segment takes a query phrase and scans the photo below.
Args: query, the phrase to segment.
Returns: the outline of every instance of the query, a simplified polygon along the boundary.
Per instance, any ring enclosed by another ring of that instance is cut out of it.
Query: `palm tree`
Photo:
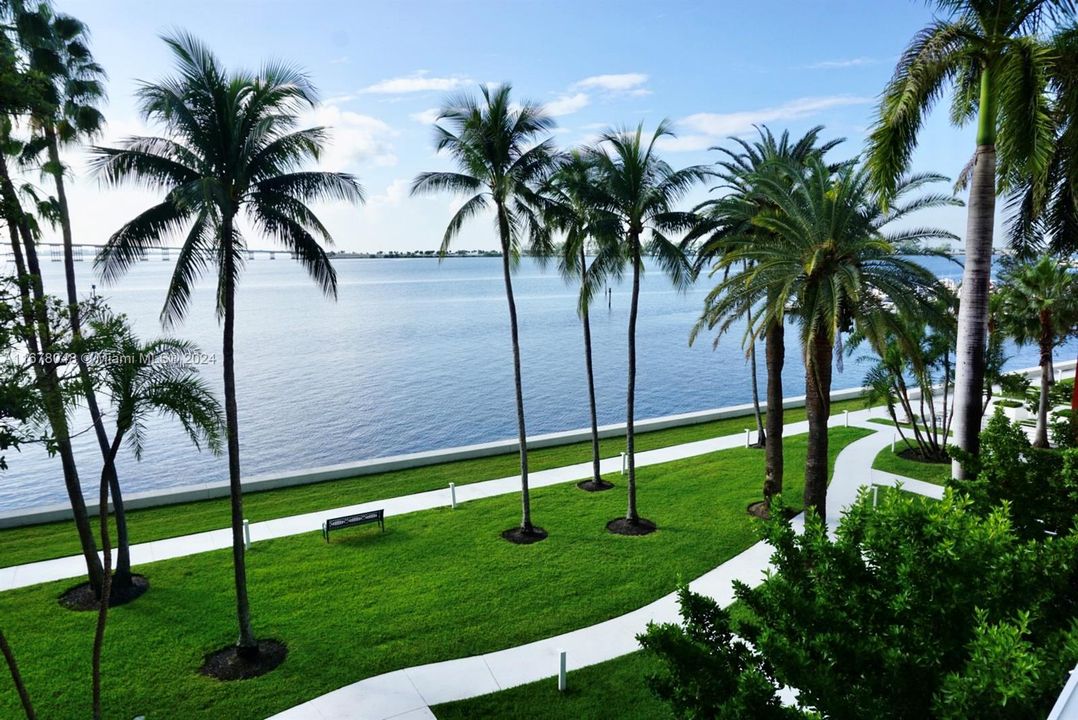
[[[36,720],[36,715],[27,689],[24,682],[17,664],[16,659],[5,636],[0,629],[0,654],[2,654],[5,660],[18,695],[27,720]]]
[[[804,506],[825,518],[828,469],[828,429],[833,356],[843,334],[858,329],[865,334],[877,334],[880,330],[867,331],[864,326],[889,324],[895,315],[923,314],[935,293],[936,277],[923,266],[896,255],[897,243],[954,236],[942,230],[918,228],[887,232],[887,226],[919,210],[957,203],[948,195],[926,194],[904,204],[899,201],[907,194],[941,178],[930,174],[901,179],[885,212],[869,188],[869,175],[864,169],[848,163],[834,170],[816,158],[808,160],[805,179],[793,186],[765,174],[754,179],[756,190],[767,198],[769,208],[755,216],[754,223],[774,235],[774,243],[755,243],[752,235],[738,237],[718,265],[722,267],[752,262],[750,273],[733,275],[716,288],[716,310],[741,308],[747,301],[766,296],[759,322],[772,322],[791,311],[800,325],[800,338],[806,370],[806,409],[809,426],[809,447],[805,473]]]
[[[695,213],[675,210],[676,204],[695,184],[709,177],[710,171],[701,165],[675,170],[656,154],[656,143],[673,134],[664,120],[657,127],[649,140],[644,141],[642,124],[634,130],[609,130],[602,134],[598,145],[588,151],[589,161],[595,166],[595,177],[590,200],[595,211],[612,218],[616,227],[608,237],[601,237],[595,262],[602,267],[619,267],[629,264],[632,272],[632,287],[628,326],[628,367],[626,413],[626,448],[628,463],[628,501],[626,515],[607,524],[609,531],[624,534],[644,534],[655,530],[655,524],[639,516],[637,508],[634,443],[634,421],[636,374],[636,328],[639,309],[640,282],[645,269],[643,259],[645,255],[653,256],[678,289],[685,289],[692,281],[691,266],[679,245],[666,236],[671,231],[688,231],[696,221]]]
[[[578,313],[582,323],[592,442],[592,478],[577,484],[580,488],[589,491],[600,491],[612,488],[613,484],[602,479],[600,469],[600,452],[589,311],[595,291],[621,276],[621,265],[604,265],[595,258],[589,264],[587,253],[589,240],[611,230],[610,218],[601,216],[589,205],[594,169],[586,155],[578,150],[560,158],[557,169],[543,187],[540,200],[543,220],[547,228],[554,228],[564,234],[564,241],[557,249],[559,268],[566,281],[579,283]]]
[[[1052,357],[1054,348],[1078,328],[1078,277],[1066,267],[1050,256],[1046,255],[1034,262],[1021,264],[1008,268],[1001,280],[1003,286],[1004,320],[1009,335],[1020,345],[1037,343],[1040,353],[1041,380],[1036,427],[1033,446],[1043,448],[1048,448],[1048,419],[1050,387],[1053,381]]]
[[[899,178],[907,169],[925,116],[949,84],[953,91],[951,119],[957,126],[977,118],[976,152],[966,173],[970,184],[965,260],[957,336],[955,404],[955,445],[969,453],[977,452],[981,418],[981,397],[985,367],[986,333],[997,178],[1020,174],[1041,175],[1049,159],[1053,137],[1045,90],[1050,51],[1037,35],[1048,15],[1073,12],[1073,0],[935,0],[936,7],[945,14],[920,31],[903,53],[881,100],[878,120],[869,140],[869,166],[884,204],[894,196]],[[960,479],[964,473],[956,460],[953,470]]]
[[[753,179],[764,173],[791,187],[801,181],[806,163],[813,158],[821,158],[842,142],[841,138],[819,143],[823,125],[812,128],[794,142],[786,130],[777,138],[768,127],[757,128],[758,139],[751,143],[741,138],[730,137],[736,148],[715,147],[723,156],[718,162],[721,184],[717,189],[726,193],[723,197],[706,201],[697,208],[702,220],[688,236],[688,240],[702,239],[695,252],[694,272],[698,273],[723,257],[730,247],[729,238],[751,234],[756,243],[775,242],[776,238],[755,224],[753,218],[770,207],[766,197],[756,192]],[[765,506],[769,507],[772,496],[782,492],[784,468],[782,439],[784,422],[782,376],[785,356],[785,319],[780,314],[764,325],[752,324],[751,315],[755,299],[739,307],[716,314],[713,305],[716,297],[713,292],[706,300],[699,327],[720,328],[719,336],[744,316],[750,329],[745,338],[754,357],[757,337],[764,336],[767,380],[767,409],[765,437],[766,468],[763,491]],[[763,299],[774,305],[776,299],[765,294]]]
[[[116,458],[125,439],[137,461],[141,459],[146,439],[146,420],[153,415],[172,417],[178,420],[192,443],[199,449],[204,444],[216,455],[221,450],[221,429],[224,424],[223,413],[217,400],[190,360],[199,353],[198,347],[191,342],[174,338],[160,338],[145,342],[138,339],[124,317],[113,315],[102,308],[90,320],[93,333],[91,341],[104,362],[90,369],[110,398],[115,412],[115,428],[105,463],[113,468],[102,472],[107,478],[116,477]],[[127,590],[132,584],[130,550],[124,505],[121,496],[114,494],[112,499],[117,531],[117,562],[112,584],[113,592]],[[93,342],[103,337],[104,342]]]
[[[138,93],[143,117],[166,128],[163,137],[131,137],[118,148],[94,148],[94,165],[102,180],[113,185],[132,180],[164,191],[165,198],[124,225],[111,236],[95,262],[106,282],[116,280],[150,248],[161,245],[173,232],[188,228],[167,291],[162,321],[171,325],[184,317],[195,281],[211,266],[217,271],[217,314],[223,322],[223,368],[234,563],[239,637],[236,649],[241,660],[253,660],[260,652],[252,627],[246,585],[238,416],[234,368],[235,294],[247,244],[238,222],[244,220],[256,231],[286,246],[327,296],[336,297],[336,273],[318,240],[331,243],[333,238],[307,204],[324,198],[361,203],[363,192],[351,174],[302,170],[307,161],[317,159],[328,135],[323,127],[298,129],[298,113],[317,104],[317,95],[306,75],[289,64],[267,63],[256,73],[225,70],[213,53],[189,34],[178,33],[164,39],[175,56],[179,74],[160,82],[143,84]]]
[[[533,542],[546,538],[546,532],[532,523],[528,477],[527,445],[517,313],[512,284],[512,269],[518,260],[524,240],[538,238],[544,231],[536,215],[536,191],[552,168],[554,154],[552,140],[547,136],[555,122],[536,104],[525,102],[517,106],[511,101],[511,86],[506,84],[496,87],[480,86],[481,101],[470,95],[451,96],[444,103],[435,126],[435,144],[438,152],[446,151],[457,167],[457,172],[423,172],[414,179],[411,189],[412,196],[448,191],[468,198],[448,223],[439,253],[443,258],[466,221],[492,208],[499,238],[512,344],[522,492],[522,513],[520,525],[503,533],[505,539],[515,542]]]

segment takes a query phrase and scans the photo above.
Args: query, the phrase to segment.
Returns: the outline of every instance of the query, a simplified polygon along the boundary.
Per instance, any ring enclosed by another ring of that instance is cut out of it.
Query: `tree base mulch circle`
[[[897,453],[898,456],[906,460],[926,464],[942,465],[951,463],[951,458],[940,459],[925,455],[917,448],[905,448]]]
[[[609,490],[616,486],[612,483],[604,480],[596,481],[592,479],[577,483],[577,487],[588,492],[599,492]]]
[[[607,523],[606,527],[608,531],[615,534],[631,536],[640,536],[649,534],[657,530],[656,524],[649,520],[642,518],[632,520],[622,517],[612,520]]]
[[[771,514],[766,501],[761,500],[751,503],[747,506],[747,513],[755,517],[765,520],[770,519]],[[783,513],[785,518],[790,519],[796,516],[799,512],[790,508],[786,508]]]
[[[286,658],[288,650],[284,643],[270,639],[258,641],[258,652],[250,656],[234,645],[223,648],[206,655],[203,663],[199,670],[199,674],[222,681],[229,681],[251,679],[268,673],[282,664]]]
[[[77,611],[95,611],[99,609],[99,601],[89,582],[70,588],[58,597],[59,604],[66,609]],[[131,583],[122,585],[115,585],[111,588],[109,607],[117,607],[130,603],[145,593],[150,587],[148,579],[141,575],[131,575]]]
[[[518,526],[501,532],[501,537],[506,540],[515,544],[525,545],[540,542],[548,537],[548,533],[542,528],[534,526],[529,530],[525,530]]]

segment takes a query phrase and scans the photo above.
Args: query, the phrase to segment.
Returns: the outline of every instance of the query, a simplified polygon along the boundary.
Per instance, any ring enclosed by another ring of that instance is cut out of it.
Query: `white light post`
[[[244,518],[243,523],[244,539],[245,551],[249,551],[251,547],[250,525],[248,520]]]
[[[450,482],[449,487],[451,503],[451,508],[456,510],[457,506],[456,491],[455,482]]]
[[[565,650],[559,650],[559,661],[558,684],[558,688],[559,692],[565,692],[567,688],[567,654]]]

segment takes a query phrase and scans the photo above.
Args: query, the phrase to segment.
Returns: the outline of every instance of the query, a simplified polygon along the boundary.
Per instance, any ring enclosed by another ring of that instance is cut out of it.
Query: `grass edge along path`
[[[890,473],[942,486],[946,484],[951,475],[951,463],[932,463],[908,459],[903,457],[899,454],[908,447],[900,441],[895,446],[895,452],[888,446],[880,450],[873,462],[872,469]]]
[[[143,565],[153,587],[142,599],[111,611],[104,661],[105,717],[258,720],[358,680],[397,669],[512,647],[606,620],[643,606],[672,591],[679,581],[698,577],[757,541],[757,528],[744,509],[759,494],[764,458],[762,451],[736,448],[639,469],[640,510],[659,524],[659,531],[641,538],[608,534],[604,522],[624,512],[624,485],[608,493],[582,493],[570,483],[535,489],[533,501],[551,535],[544,543],[520,547],[500,540],[499,533],[518,512],[519,499],[512,494],[465,503],[458,510],[432,509],[395,517],[384,533],[360,528],[324,544],[318,531],[259,543],[248,556],[251,599],[256,633],[286,642],[290,652],[282,667],[261,678],[224,684],[196,674],[204,655],[235,638],[230,554],[223,550]],[[55,600],[71,580],[0,593],[0,615],[42,719],[81,720],[89,715],[89,662],[94,616],[61,609]],[[831,463],[844,446],[870,433],[859,428],[833,428]],[[790,437],[787,451],[790,468],[804,464],[806,437]],[[0,685],[0,717],[16,717],[18,701],[9,687]],[[801,477],[792,472],[787,485],[791,501],[800,496]]]
[[[461,485],[516,475],[519,471],[519,456],[516,452],[270,490],[244,493],[245,515],[252,523],[444,488],[451,482]],[[212,499],[127,511],[131,545],[229,527],[230,520],[228,498]],[[79,554],[80,548],[73,521],[58,522],[0,530],[0,568]],[[752,414],[637,434],[636,447],[639,452],[742,432],[755,423]],[[591,459],[591,442],[587,441],[529,451],[529,464],[532,472],[587,462]],[[601,457],[616,457],[624,448],[624,436],[601,439]],[[856,399],[832,404],[833,414],[864,408],[864,399]],[[785,410],[784,418],[788,424],[805,420],[804,407]],[[140,489],[134,484],[126,484],[125,490],[132,493]],[[128,465],[119,468],[123,483],[125,469],[132,467]]]

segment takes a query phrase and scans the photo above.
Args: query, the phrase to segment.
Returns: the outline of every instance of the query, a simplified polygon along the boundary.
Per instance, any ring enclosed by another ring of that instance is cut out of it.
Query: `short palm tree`
[[[564,240],[556,250],[559,268],[566,281],[579,283],[578,312],[582,324],[592,443],[592,478],[577,484],[584,490],[599,491],[612,488],[613,484],[602,479],[600,469],[600,451],[589,310],[596,290],[619,278],[622,268],[620,264],[602,264],[595,256],[589,263],[588,254],[589,242],[612,230],[612,220],[596,212],[590,205],[590,198],[594,169],[586,154],[575,150],[560,159],[556,170],[542,188],[541,197],[542,219],[548,229],[555,229],[564,235]]]
[[[636,492],[634,426],[636,378],[636,328],[639,310],[640,283],[645,270],[644,257],[651,256],[668,275],[677,289],[685,289],[692,281],[691,265],[679,245],[668,237],[668,233],[689,231],[697,219],[693,212],[676,210],[676,205],[694,185],[710,176],[710,170],[700,165],[675,170],[656,154],[656,142],[673,134],[664,120],[657,127],[649,139],[645,140],[642,125],[633,130],[610,130],[602,134],[598,145],[589,150],[588,159],[594,166],[594,181],[589,201],[593,210],[613,219],[614,231],[599,239],[596,261],[602,267],[629,267],[633,276],[628,325],[628,368],[626,406],[626,437],[628,501],[626,515],[607,524],[610,531],[627,534],[643,534],[654,530],[655,524],[638,516]],[[598,289],[594,283],[590,293]]]
[[[445,151],[458,168],[457,172],[427,172],[419,174],[412,183],[411,195],[451,192],[468,198],[451,219],[442,239],[440,254],[444,257],[464,223],[485,211],[493,210],[501,253],[512,346],[521,476],[522,515],[519,527],[504,532],[502,537],[515,542],[533,542],[546,537],[546,533],[532,523],[528,475],[527,445],[517,313],[512,284],[512,270],[524,245],[543,233],[536,214],[536,192],[553,166],[553,142],[548,136],[555,123],[538,105],[528,102],[516,106],[511,99],[511,86],[507,84],[496,87],[480,86],[480,99],[467,95],[449,97],[444,104],[435,125],[435,144],[438,152]]]
[[[766,196],[769,208],[756,216],[753,222],[774,235],[775,243],[755,243],[752,234],[738,238],[719,263],[720,267],[752,263],[749,273],[732,275],[716,288],[716,311],[742,308],[746,301],[766,297],[759,322],[767,323],[792,313],[800,325],[800,338],[806,370],[806,408],[809,425],[809,445],[805,473],[804,506],[825,518],[828,469],[828,429],[833,357],[841,336],[859,326],[866,335],[864,325],[888,323],[896,315],[923,314],[935,294],[937,279],[927,268],[897,255],[894,244],[905,241],[954,237],[946,231],[920,227],[887,233],[887,226],[919,210],[958,202],[945,195],[929,194],[901,203],[903,196],[941,178],[927,174],[900,181],[888,210],[882,210],[876,195],[870,191],[868,171],[849,163],[832,170],[817,158],[808,160],[805,179],[793,187],[765,174],[755,179],[756,190]]]
[[[776,237],[753,222],[753,218],[770,207],[767,197],[755,190],[755,178],[766,175],[791,188],[802,181],[806,163],[813,158],[822,158],[844,140],[818,141],[823,126],[813,127],[797,140],[791,140],[788,131],[777,137],[764,125],[757,129],[758,137],[753,143],[738,137],[730,138],[734,148],[715,147],[723,156],[718,162],[719,189],[724,195],[700,204],[696,209],[701,221],[686,238],[695,245],[694,271],[698,273],[718,262],[731,247],[731,238],[752,236],[756,244],[778,241]],[[754,356],[756,340],[762,335],[764,339],[767,383],[766,396],[767,411],[765,432],[761,433],[766,456],[763,492],[765,505],[769,507],[772,496],[782,492],[784,468],[782,439],[784,421],[782,375],[785,357],[785,320],[778,314],[765,324],[753,323],[751,318],[755,303],[769,300],[772,305],[776,299],[767,295],[757,299],[746,299],[746,304],[739,308],[724,306],[722,312],[715,312],[716,293],[712,292],[707,298],[696,332],[703,328],[718,329],[720,336],[736,322],[745,319],[750,329],[745,340]],[[740,269],[747,275],[752,269],[749,262]],[[726,266],[724,274],[734,269]]]
[[[336,296],[336,274],[319,241],[332,242],[331,236],[307,203],[324,199],[361,203],[362,190],[350,174],[302,170],[307,161],[317,159],[328,135],[323,127],[298,129],[298,113],[317,104],[317,96],[306,75],[288,64],[268,63],[256,73],[226,71],[213,53],[191,36],[180,32],[164,39],[175,56],[179,74],[160,82],[143,84],[139,91],[142,114],[165,128],[164,136],[129,138],[118,148],[94,148],[94,163],[99,176],[112,185],[132,180],[164,191],[165,198],[124,225],[110,237],[95,262],[106,282],[115,280],[140,259],[146,249],[162,245],[172,233],[187,228],[167,292],[162,318],[167,324],[179,321],[187,311],[194,282],[211,266],[217,271],[217,312],[223,323],[223,370],[237,610],[239,626],[238,655],[246,661],[258,657],[259,646],[252,629],[246,582],[239,431],[234,364],[235,294],[247,245],[239,224],[242,219],[257,232],[286,246],[328,296]]]
[[[926,114],[949,86],[953,90],[952,121],[959,126],[977,118],[976,151],[967,174],[970,185],[964,269],[956,351],[955,444],[966,452],[976,453],[980,428],[989,288],[991,269],[997,178],[1017,175],[1042,175],[1050,156],[1054,134],[1045,92],[1051,51],[1038,35],[1050,15],[1073,12],[1073,0],[933,0],[942,15],[918,33],[905,50],[882,97],[878,119],[869,139],[869,163],[874,181],[885,204],[895,193],[898,180],[906,171]],[[963,470],[956,461],[954,471],[961,478]]]
[[[1052,360],[1054,348],[1061,342],[1078,331],[1078,275],[1051,256],[1045,255],[1034,262],[1019,264],[1008,269],[1001,279],[1003,298],[1003,321],[1007,332],[1019,345],[1036,344],[1039,349],[1039,363],[1041,370],[1040,389],[1034,447],[1048,448],[1048,419],[1050,386],[1054,380]]]

